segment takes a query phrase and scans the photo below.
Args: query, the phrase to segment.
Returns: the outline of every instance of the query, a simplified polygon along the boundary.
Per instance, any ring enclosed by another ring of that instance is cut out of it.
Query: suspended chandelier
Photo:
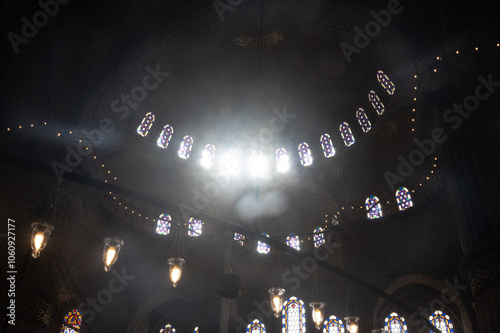
[[[124,243],[120,238],[116,237],[109,236],[104,239],[103,259],[104,265],[104,269],[107,273],[111,270],[111,266],[115,263],[119,255],[120,250]]]
[[[33,252],[32,253],[33,258],[37,258],[40,256],[40,252],[46,247],[49,237],[54,229],[54,226],[46,222],[40,222],[36,221],[38,222],[33,222],[31,226],[32,228],[31,247]]]
[[[179,258],[174,257],[167,259],[167,261],[169,265],[169,271],[170,279],[173,283],[173,287],[177,287],[176,286],[181,277],[183,268],[185,261],[183,258]]]

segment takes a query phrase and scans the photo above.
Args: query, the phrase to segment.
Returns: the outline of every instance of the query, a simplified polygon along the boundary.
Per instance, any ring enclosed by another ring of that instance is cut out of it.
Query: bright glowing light
[[[279,148],[276,152],[276,163],[277,171],[281,173],[287,172],[288,171],[290,167],[289,162],[289,158],[284,148]]]
[[[316,326],[320,326],[323,320],[323,317],[321,309],[317,308],[315,308],[313,318],[314,323],[315,321]]]
[[[180,279],[182,271],[181,270],[176,264],[172,269],[170,275],[171,281],[173,282],[173,286],[175,287],[177,283]]]
[[[43,243],[44,237],[44,233],[41,231],[40,231],[35,235],[34,240],[35,250],[37,253],[40,249]]]
[[[213,145],[209,144],[205,147],[205,148],[202,153],[202,158],[200,162],[202,166],[208,169],[209,169],[212,167],[215,153],[215,148]]]
[[[278,314],[281,310],[281,297],[277,295],[276,294],[273,298],[274,309],[276,309]]]
[[[225,171],[231,176],[235,176],[239,174],[240,174],[241,170],[238,151],[236,150],[231,149],[230,151],[226,153],[223,159],[224,161]]]
[[[259,178],[265,177],[268,173],[268,164],[266,159],[261,152],[254,152],[251,157],[249,163],[249,171],[250,175],[254,177]]]
[[[350,326],[349,332],[352,333],[357,333],[358,329],[358,327],[356,323],[351,323]]]
[[[106,256],[106,266],[110,267],[116,254],[116,248],[114,246],[110,246],[108,249]]]

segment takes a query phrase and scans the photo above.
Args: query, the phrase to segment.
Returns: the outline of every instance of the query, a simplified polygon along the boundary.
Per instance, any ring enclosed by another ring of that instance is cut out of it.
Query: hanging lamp
[[[46,247],[49,237],[54,229],[54,226],[46,222],[37,221],[32,223],[31,228],[32,226],[31,247],[33,252],[32,253],[33,258],[37,258],[40,256],[40,252]]]
[[[120,250],[124,243],[122,239],[117,237],[109,236],[104,238],[103,260],[104,264],[104,269],[107,273],[111,270],[111,266],[115,263],[119,255]]]

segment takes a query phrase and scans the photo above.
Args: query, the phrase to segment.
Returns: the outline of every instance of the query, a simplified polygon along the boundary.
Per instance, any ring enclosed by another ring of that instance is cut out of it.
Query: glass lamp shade
[[[312,318],[314,323],[317,330],[320,330],[322,326],[324,317],[324,311],[325,303],[321,302],[312,302],[308,305],[311,307],[312,311]]]
[[[181,258],[169,258],[167,261],[169,265],[169,272],[170,278],[173,284],[173,287],[176,287],[177,283],[180,279],[182,274],[183,266],[185,262],[185,260]]]
[[[269,294],[270,294],[271,306],[272,309],[276,318],[279,318],[282,308],[283,300],[283,296],[285,292],[285,289],[281,288],[273,287],[268,290]]]
[[[45,222],[41,222],[37,221],[38,222],[33,222],[31,226],[32,228],[31,247],[33,252],[32,253],[33,258],[37,258],[40,256],[40,252],[46,247],[49,237],[54,228],[51,224]]]
[[[373,328],[372,333],[387,333],[388,331],[387,329],[383,328],[376,328],[378,329],[374,329]]]
[[[344,318],[345,322],[345,326],[348,332],[351,333],[358,333],[358,327],[359,317],[357,316],[349,316],[351,317],[346,317]]]
[[[124,243],[120,238],[116,237],[109,236],[104,239],[103,259],[104,265],[104,269],[107,273],[111,270],[111,266],[115,263],[119,255],[120,250]]]

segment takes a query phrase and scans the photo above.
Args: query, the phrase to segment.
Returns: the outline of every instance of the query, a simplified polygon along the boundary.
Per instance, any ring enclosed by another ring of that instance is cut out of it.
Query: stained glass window
[[[429,317],[429,321],[437,328],[443,333],[454,333],[453,325],[451,320],[450,317],[441,311],[437,310],[433,315]]]
[[[176,332],[175,328],[174,328],[169,324],[168,324],[162,328],[159,332],[160,333],[172,333]]]
[[[298,236],[293,234],[292,234],[288,236],[286,240],[286,244],[291,247],[297,250],[300,250],[300,240]]]
[[[202,157],[201,162],[202,166],[208,169],[213,165],[213,162],[215,154],[215,148],[213,145],[209,144],[207,144],[202,153]]]
[[[342,321],[335,316],[333,315],[328,318],[328,319],[324,321],[323,329],[323,333],[344,333],[345,331],[344,325]]]
[[[249,333],[265,333],[266,331],[265,325],[257,319],[254,319],[252,323],[247,326],[247,328],[246,332]]]
[[[334,226],[338,226],[340,223],[339,217],[335,214],[333,214],[332,219],[332,225]]]
[[[194,333],[198,333],[198,327],[196,327],[193,332]]]
[[[395,90],[395,86],[394,84],[387,76],[383,71],[378,71],[377,76],[377,78],[379,82],[386,91],[392,96]]]
[[[412,201],[411,196],[407,188],[403,187],[400,187],[396,192],[396,197],[400,212],[408,208],[413,206],[413,202]]]
[[[82,317],[79,311],[75,309],[66,314],[64,318],[63,319],[64,324],[62,326],[60,332],[63,333],[73,333],[78,332],[81,326],[82,321]]]
[[[378,96],[374,91],[370,91],[368,95],[369,100],[374,108],[378,114],[378,115],[382,115],[385,110],[385,107],[381,101]]]
[[[182,142],[181,143],[180,148],[178,152],[178,156],[183,159],[188,159],[192,147],[193,141],[192,137],[188,135],[184,137]]]
[[[238,242],[240,245],[244,245],[244,241],[245,237],[244,235],[238,233],[234,233],[234,240]]]
[[[378,198],[375,196],[371,196],[366,199],[366,205],[367,215],[369,219],[374,219],[382,217],[382,214],[381,205]]]
[[[317,248],[321,246],[321,245],[325,243],[324,233],[322,228],[320,227],[318,227],[314,229],[314,244],[315,248]]]
[[[150,112],[146,114],[141,123],[137,129],[137,133],[142,136],[145,137],[146,137],[150,129],[153,124],[154,120],[154,114]]]
[[[270,246],[265,243],[258,241],[257,252],[263,254],[269,254],[270,252]],[[263,233],[264,236],[269,237],[269,235],[265,233]]]
[[[340,132],[344,142],[347,147],[348,147],[355,143],[355,140],[353,136],[350,128],[348,123],[346,122],[345,122],[340,125]]]
[[[385,320],[385,324],[384,328],[389,331],[387,332],[389,333],[408,333],[407,327],[405,319],[397,314],[398,313],[392,312]]]
[[[366,133],[370,130],[372,126],[365,112],[362,108],[358,108],[358,109],[356,112],[356,118],[357,118],[360,125],[365,133]]]
[[[330,134],[323,134],[320,139],[321,144],[325,157],[327,158],[331,157],[335,155],[335,150],[333,146],[332,141],[329,135]]]
[[[303,142],[298,146],[299,154],[302,166],[308,166],[312,164],[313,162],[311,152],[307,143]]]
[[[78,331],[76,331],[72,328],[68,327],[63,324],[61,328],[60,333],[75,333]]]
[[[283,306],[282,313],[282,333],[306,333],[305,310],[303,301],[295,297],[291,297],[286,301],[285,301]]]
[[[190,218],[188,225],[188,236],[197,237],[201,235],[202,233],[202,221],[194,218]]]
[[[171,224],[171,218],[169,214],[164,213],[159,216],[157,224],[156,233],[158,234],[165,235],[169,235]]]
[[[288,171],[289,167],[289,158],[285,149],[283,148],[279,148],[276,152],[276,163],[277,171],[280,172],[284,172]]]
[[[157,145],[162,148],[165,149],[167,148],[173,133],[173,127],[169,125],[166,125],[163,129],[157,141]]]

